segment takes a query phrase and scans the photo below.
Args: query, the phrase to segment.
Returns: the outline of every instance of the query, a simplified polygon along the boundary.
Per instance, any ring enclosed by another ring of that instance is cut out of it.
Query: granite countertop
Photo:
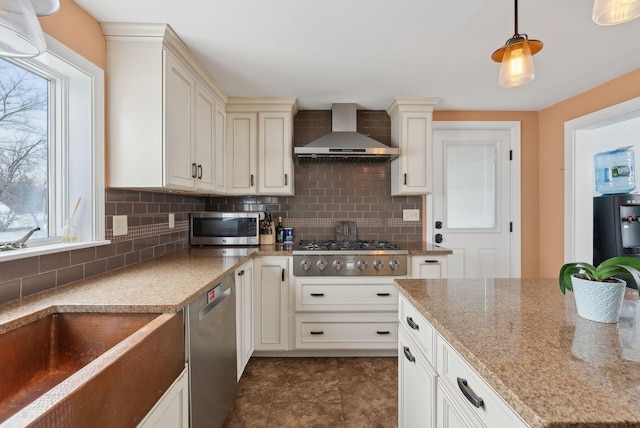
[[[407,279],[395,281],[400,291],[518,414],[532,427],[557,427],[594,426],[640,427],[640,301],[636,290],[627,290],[619,324],[603,324],[583,319],[577,315],[573,293],[562,296],[556,279],[525,279],[429,280]]]
[[[452,250],[431,243],[425,242],[406,242],[408,243],[400,244],[401,248],[409,250],[409,255],[429,255],[431,256],[448,255],[452,254]]]

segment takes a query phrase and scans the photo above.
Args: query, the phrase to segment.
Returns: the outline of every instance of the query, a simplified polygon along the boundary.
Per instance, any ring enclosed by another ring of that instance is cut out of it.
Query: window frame
[[[50,122],[49,137],[55,139],[49,150],[49,164],[54,165],[55,171],[50,177],[50,194],[54,202],[50,204],[50,237],[28,241],[28,248],[0,252],[0,262],[10,260],[107,244],[111,241],[105,240],[104,183],[105,159],[104,141],[105,127],[105,93],[104,70],[56,40],[45,34],[48,50],[36,58],[11,60],[16,64],[27,68],[51,80],[49,94],[51,98],[49,104],[55,111],[54,115],[49,114]],[[83,199],[73,220],[79,231],[79,242],[61,244],[60,239],[65,219],[69,218],[79,196]]]

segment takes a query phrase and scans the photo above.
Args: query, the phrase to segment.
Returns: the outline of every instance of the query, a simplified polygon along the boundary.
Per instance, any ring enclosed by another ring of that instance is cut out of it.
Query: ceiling
[[[386,109],[395,97],[440,97],[436,110],[540,110],[640,67],[640,19],[612,27],[599,27],[591,21],[592,0],[520,0],[519,5],[519,32],[544,42],[544,49],[534,57],[536,77],[529,85],[506,90],[497,84],[499,64],[492,61],[489,56],[514,34],[514,2],[509,0],[244,0],[75,0],[100,22],[135,22],[168,23],[230,97],[298,97],[300,109],[329,109],[333,102],[353,102],[363,109]]]

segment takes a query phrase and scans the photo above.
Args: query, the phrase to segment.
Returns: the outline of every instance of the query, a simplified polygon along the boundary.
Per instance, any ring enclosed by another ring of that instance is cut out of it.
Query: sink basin
[[[137,366],[142,360],[155,359],[156,364],[169,368],[166,382],[170,385],[184,367],[184,338],[181,314],[95,313],[55,313],[0,335],[0,425],[6,421],[8,425],[50,426],[60,424],[52,419],[57,415],[66,419],[65,409],[57,406],[78,408],[109,407],[108,392],[109,385],[121,383],[125,388],[132,371],[140,372],[139,376],[145,378],[145,370],[153,370],[153,363],[142,366]],[[178,349],[158,349],[155,344],[162,340],[160,330],[169,335],[169,342]],[[141,380],[126,393],[136,394],[146,390],[145,381]],[[142,418],[153,404],[157,392],[153,392],[147,409],[140,409],[142,403],[135,403]],[[76,426],[69,420],[65,419],[63,426]],[[84,415],[98,421],[96,414]],[[92,401],[99,402],[99,407]]]

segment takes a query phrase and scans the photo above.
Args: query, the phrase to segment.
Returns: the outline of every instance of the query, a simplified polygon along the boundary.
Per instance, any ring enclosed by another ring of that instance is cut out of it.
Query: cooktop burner
[[[356,241],[346,241],[326,240],[320,241],[300,240],[296,246],[296,250],[301,251],[355,251],[359,250],[364,251],[371,251],[382,250],[386,251],[391,250],[401,250],[400,246],[387,240],[377,241],[358,240]]]

